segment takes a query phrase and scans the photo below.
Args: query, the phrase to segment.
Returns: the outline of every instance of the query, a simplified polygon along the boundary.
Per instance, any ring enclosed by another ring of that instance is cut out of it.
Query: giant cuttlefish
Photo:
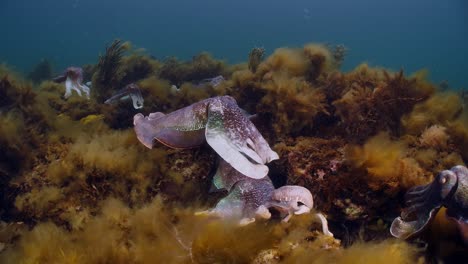
[[[459,166],[454,167],[449,170],[445,170],[439,173],[432,183],[426,185],[414,187],[407,192],[405,197],[407,206],[401,214],[401,216],[396,218],[391,225],[390,231],[393,236],[404,239],[409,239],[417,236],[428,226],[442,206],[446,208],[446,216],[457,225],[459,231],[466,244],[468,245],[468,169],[464,166]]]
[[[143,107],[144,100],[138,85],[132,83],[127,85],[122,89],[118,91],[111,97],[104,102],[106,104],[113,104],[124,100],[131,99],[133,104],[134,109],[139,109]]]
[[[213,184],[216,189],[224,189],[228,191],[228,195],[219,201],[215,207],[209,210],[197,213],[199,215],[206,215],[238,220],[240,225],[245,225],[254,222],[256,218],[268,219],[272,216],[268,208],[273,208],[279,211],[283,217],[282,221],[287,222],[294,215],[309,213],[313,207],[313,197],[309,190],[301,186],[289,185],[275,189],[268,175],[260,179],[253,179],[242,174],[232,168],[232,166],[225,161],[221,160],[217,171],[213,178]],[[328,227],[328,223],[325,217],[320,213],[313,215],[321,222],[324,235],[333,236]]]
[[[152,113],[146,117],[139,113],[134,116],[134,129],[140,142],[149,148],[153,148],[154,139],[170,147],[184,149],[199,146],[205,141],[227,162],[238,171],[249,177],[257,179],[265,177],[268,172],[268,167],[264,164],[279,158],[277,153],[273,151],[254,125],[238,106],[234,98],[227,96],[221,96],[206,99],[170,113],[166,114],[160,112]]]
[[[76,67],[68,67],[64,72],[64,73],[54,78],[53,81],[58,83],[65,82],[65,85],[66,91],[64,95],[65,99],[69,98],[72,94],[72,90],[74,90],[79,94],[77,95],[81,96],[83,91],[85,93],[87,98],[89,99],[90,97],[90,88],[84,84],[83,83],[83,72],[82,68]]]

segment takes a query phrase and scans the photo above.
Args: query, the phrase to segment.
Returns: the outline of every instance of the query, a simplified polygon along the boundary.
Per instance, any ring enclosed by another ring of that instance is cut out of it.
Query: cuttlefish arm
[[[208,118],[206,126],[205,136],[208,144],[228,163],[238,171],[247,176],[256,179],[264,178],[268,172],[268,167],[263,164],[279,158],[276,152],[272,151],[265,139],[261,135],[254,125],[242,112],[233,98],[228,96],[214,97],[208,107]]]
[[[66,81],[67,77],[66,72],[62,74],[53,78],[52,81],[56,83],[61,83]]]
[[[401,216],[396,218],[392,223],[390,229],[390,233],[397,238],[406,239],[411,239],[419,234],[427,228],[445,201],[450,200],[457,187],[457,176],[452,170],[444,170],[437,175],[433,182],[427,185],[414,187],[408,191],[405,197],[407,207],[402,211]]]
[[[160,112],[153,113],[146,117],[139,113],[134,116],[134,129],[138,139],[144,145],[149,148],[153,148],[155,139],[163,144],[172,148],[186,149],[200,146],[205,141],[206,109],[208,102],[205,100],[173,112],[166,115]]]
[[[141,92],[139,88],[136,84],[132,83],[120,90],[115,94],[104,102],[107,104],[112,104],[122,100],[125,100],[130,98],[132,101],[133,106],[135,109],[139,109],[143,107],[144,100],[142,96]]]

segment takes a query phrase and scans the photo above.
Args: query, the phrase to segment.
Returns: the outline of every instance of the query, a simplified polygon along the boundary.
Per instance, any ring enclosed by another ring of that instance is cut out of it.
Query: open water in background
[[[186,59],[204,50],[230,63],[245,61],[249,50],[255,46],[264,46],[269,54],[276,48],[302,46],[306,43],[313,42],[343,44],[350,49],[342,69],[348,70],[365,61],[374,66],[381,66],[396,70],[402,68],[408,73],[423,68],[429,68],[431,79],[436,82],[447,80],[452,88],[468,87],[468,0],[275,0],[51,0],[0,0],[0,63],[7,63],[17,70],[27,72],[43,58],[53,60],[55,72],[68,66],[97,62],[97,56],[104,51],[105,45],[116,38],[132,42],[134,47],[146,49],[148,53],[158,58],[170,56]]]

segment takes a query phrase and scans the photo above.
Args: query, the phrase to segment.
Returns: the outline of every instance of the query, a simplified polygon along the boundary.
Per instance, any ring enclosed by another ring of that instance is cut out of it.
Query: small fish
[[[136,84],[132,83],[123,88],[110,98],[105,101],[105,104],[113,104],[119,101],[121,101],[131,99],[133,104],[134,109],[141,109],[143,106],[144,100],[142,96],[141,92],[139,88]]]

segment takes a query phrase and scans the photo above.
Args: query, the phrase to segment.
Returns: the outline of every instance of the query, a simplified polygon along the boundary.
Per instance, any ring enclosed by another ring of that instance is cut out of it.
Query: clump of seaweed
[[[416,105],[413,110],[402,118],[401,122],[406,132],[410,134],[419,134],[423,132],[423,130],[430,126],[439,124],[445,126],[446,126],[448,122],[455,120],[463,110],[461,98],[455,93],[449,92],[447,93],[438,93],[421,103]]]
[[[33,69],[27,76],[28,79],[32,80],[35,84],[39,84],[41,82],[45,80],[48,80],[52,78],[53,71],[51,62],[47,59],[42,59]]]
[[[119,82],[122,87],[131,83],[139,81],[148,77],[151,75],[155,75],[160,66],[160,63],[154,60],[143,54],[133,53],[132,55],[126,56],[122,58],[122,68],[121,66],[122,77]]]
[[[449,138],[448,134],[446,132],[446,128],[442,126],[438,125],[434,125],[424,130],[420,137],[420,142],[422,146],[438,149],[443,149],[447,148],[447,146]]]
[[[308,68],[304,78],[310,82],[316,82],[317,78],[323,73],[331,68],[332,58],[330,52],[326,47],[322,45],[313,44],[309,44],[304,47],[304,54],[308,61]]]
[[[119,74],[119,68],[122,62],[122,58],[125,52],[130,49],[129,43],[116,39],[110,44],[106,46],[106,50],[104,55],[100,56],[96,71],[93,76],[93,85],[92,92],[94,96],[98,102],[104,102],[112,93],[114,89],[118,89],[119,83],[121,77]]]
[[[240,70],[233,73],[230,85],[230,93],[249,111],[273,118],[272,126],[277,137],[282,137],[290,133],[295,134],[310,130],[314,125],[314,118],[320,114],[328,115],[326,97],[322,90],[315,84],[320,76],[329,70],[330,54],[324,46],[310,44],[301,49],[291,49],[283,48],[275,50],[273,54],[260,64],[254,74],[249,70]]]
[[[369,177],[367,180],[369,187],[375,191],[380,190],[385,191],[387,195],[393,195],[402,188],[408,188],[415,185],[427,183],[431,178],[431,174],[427,175],[423,169],[419,165],[417,161],[408,156],[408,152],[407,145],[401,141],[392,141],[388,135],[389,134],[381,133],[367,140],[363,147],[350,146],[347,148],[345,157],[347,161],[351,163],[353,167],[365,170],[365,174]]]
[[[274,117],[273,127],[278,135],[285,132],[292,133],[298,133],[307,127],[313,126],[313,122],[311,122],[318,113],[327,113],[324,94],[319,89],[315,88],[303,79],[297,78],[289,78],[284,75],[277,74],[273,76],[271,80],[264,82],[263,87],[267,92],[261,100],[257,110],[260,113],[272,113]]]
[[[264,56],[265,50],[264,48],[260,47],[255,47],[249,52],[248,61],[248,69],[253,73],[255,73],[259,65],[262,61]]]
[[[158,74],[160,78],[168,80],[173,84],[177,86],[181,86],[185,82],[195,82],[200,81],[204,79],[214,77],[219,75],[223,75],[225,66],[224,62],[213,59],[210,54],[206,53],[202,53],[198,55],[193,57],[191,61],[181,62],[173,57],[166,59],[163,63],[162,67],[159,69]]]
[[[370,71],[366,65],[356,68],[355,72],[350,74],[350,83],[347,89],[343,89],[342,97],[334,101],[333,104],[336,109],[336,113],[340,118],[342,122],[339,127],[348,134],[348,140],[361,142],[362,140],[374,135],[380,131],[389,131],[394,135],[398,136],[402,134],[402,130],[400,120],[403,116],[411,112],[417,103],[423,102],[433,94],[435,88],[417,76],[408,79],[404,77],[403,70],[395,74],[391,74],[384,70],[380,72]]]
[[[348,50],[345,45],[341,44],[337,44],[339,45],[327,45],[327,47],[330,51],[332,55],[334,68],[339,69],[341,68],[342,63],[343,63],[345,58],[348,51]]]

